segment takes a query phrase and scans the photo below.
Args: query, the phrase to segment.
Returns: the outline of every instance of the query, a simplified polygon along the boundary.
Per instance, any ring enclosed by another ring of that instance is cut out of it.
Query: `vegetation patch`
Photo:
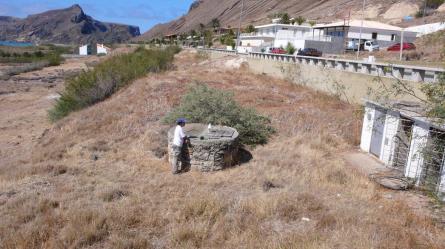
[[[116,56],[109,59],[97,65],[94,69],[84,72],[77,76],[67,80],[66,88],[57,101],[55,106],[49,111],[49,119],[54,122],[66,116],[70,113],[92,105],[109,97],[116,91],[132,82],[134,80],[145,75],[150,72],[157,72],[165,70],[169,68],[173,60],[174,55],[181,50],[177,47],[170,47],[162,50],[154,49],[148,50],[140,46],[135,52]]]
[[[270,125],[270,119],[257,113],[253,108],[245,108],[239,105],[233,98],[233,93],[222,90],[214,89],[202,84],[198,84],[191,87],[185,96],[181,99],[181,104],[164,118],[164,122],[169,124],[174,123],[177,118],[184,117],[190,122],[197,123],[208,123],[233,127],[239,131],[241,143],[249,145],[255,145],[267,143],[269,137],[275,132],[274,128]]]

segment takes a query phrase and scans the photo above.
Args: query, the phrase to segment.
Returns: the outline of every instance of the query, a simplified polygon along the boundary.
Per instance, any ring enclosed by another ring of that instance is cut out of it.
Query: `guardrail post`
[[[348,71],[353,72],[357,72],[357,67],[358,67],[357,63],[353,62],[349,62],[348,65]]]
[[[309,60],[309,65],[315,65],[315,59],[311,58],[307,59]]]
[[[344,70],[344,63],[339,61],[336,61],[336,69],[340,70]]]
[[[403,79],[404,75],[404,69],[402,68],[393,67],[392,70],[392,76],[393,76],[398,79],[401,80]]]
[[[361,73],[366,74],[370,74],[371,72],[370,73],[371,69],[370,71],[370,65],[368,64],[361,63]]]
[[[412,81],[418,82],[423,81],[424,76],[425,72],[425,71],[414,69],[412,71]]]
[[[445,70],[440,68],[431,68],[415,67],[407,65],[399,65],[393,66],[389,64],[375,64],[359,61],[340,60],[325,58],[315,58],[277,54],[262,53],[252,52],[248,52],[246,57],[264,60],[268,60],[298,63],[303,64],[317,66],[339,70],[345,70],[351,72],[355,72],[370,75],[390,77],[394,77],[401,80],[405,80],[417,82],[438,82],[441,73],[445,73]],[[203,51],[214,52],[224,54],[237,54],[235,50],[217,49],[211,49],[204,48],[196,50]],[[244,53],[239,56],[246,56]]]

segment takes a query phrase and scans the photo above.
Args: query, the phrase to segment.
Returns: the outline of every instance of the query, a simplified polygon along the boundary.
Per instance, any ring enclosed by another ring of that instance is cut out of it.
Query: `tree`
[[[208,45],[206,46],[211,47],[213,44],[213,32],[209,30],[206,30],[204,33],[204,39],[205,45]]]
[[[291,23],[290,18],[288,14],[289,13],[283,13],[281,17],[280,22],[282,24],[289,24]]]
[[[204,31],[205,27],[206,26],[202,23],[200,23],[199,26],[200,34],[202,35]]]
[[[295,22],[299,25],[301,25],[307,20],[303,17],[301,16],[297,16],[299,17],[295,18]]]
[[[312,20],[308,22],[311,27],[314,27],[316,24],[316,22]]]
[[[220,28],[220,22],[217,18],[213,18],[215,19],[212,19],[211,24],[215,31],[216,30],[219,28]]]
[[[252,33],[256,32],[256,30],[254,26],[253,25],[249,25],[249,27],[248,25],[245,31],[248,33]]]
[[[292,55],[296,52],[296,49],[289,41],[285,49],[287,53],[287,54]]]

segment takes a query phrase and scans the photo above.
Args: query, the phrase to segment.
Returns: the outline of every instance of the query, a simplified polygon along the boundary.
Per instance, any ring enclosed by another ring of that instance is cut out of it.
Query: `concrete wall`
[[[330,42],[319,41],[313,40],[306,40],[306,42],[305,47],[310,48],[314,48],[324,53],[331,54],[336,54],[340,53],[344,51],[344,42],[343,38],[337,37],[332,37]]]
[[[421,36],[436,32],[445,29],[445,22],[439,22],[437,23],[428,24],[417,26],[415,26],[407,28],[407,30],[417,32],[417,37],[421,37]]]
[[[322,67],[311,64],[304,64],[305,59],[302,64],[288,63],[279,61],[263,60],[251,58],[246,58],[252,71],[261,74],[266,74],[272,76],[289,80],[297,84],[305,85],[315,89],[323,91],[327,93],[335,95],[351,103],[362,103],[364,98],[374,99],[373,95],[378,93],[383,89],[382,85],[389,88],[398,81],[397,80],[383,77],[379,77],[330,68]],[[424,96],[419,89],[421,83],[404,81],[408,86],[413,87],[419,96]],[[399,95],[397,98],[405,100],[417,100],[412,97],[406,96],[401,97]]]
[[[88,45],[83,46],[79,47],[79,55],[83,55],[84,56],[88,55]]]
[[[371,143],[372,131],[374,123],[374,121],[375,109],[369,106],[365,106],[365,109],[363,123],[362,129],[361,138],[360,148],[362,151],[369,152]]]
[[[380,155],[380,160],[386,164],[387,165],[391,165],[394,154],[395,147],[394,146],[394,138],[396,137],[400,121],[399,114],[392,112],[389,111],[386,115],[385,125],[383,135],[383,140],[382,149]]]
[[[422,172],[423,165],[424,159],[422,152],[423,149],[427,144],[429,136],[429,126],[423,123],[415,123],[413,127],[411,144],[410,145],[410,151],[408,157],[408,161],[407,166],[405,170],[405,176],[409,178],[420,179]]]

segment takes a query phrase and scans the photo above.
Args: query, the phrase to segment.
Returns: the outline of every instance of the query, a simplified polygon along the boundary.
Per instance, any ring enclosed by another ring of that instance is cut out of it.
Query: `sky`
[[[158,23],[167,22],[179,17],[187,12],[193,0],[79,0],[75,1],[65,0],[43,0],[39,1],[31,0],[0,0],[0,16],[26,17],[27,15],[39,13],[53,9],[66,8],[75,4],[79,4],[87,15],[91,16],[95,19],[101,21],[135,25],[140,27],[141,33],[145,32]]]

